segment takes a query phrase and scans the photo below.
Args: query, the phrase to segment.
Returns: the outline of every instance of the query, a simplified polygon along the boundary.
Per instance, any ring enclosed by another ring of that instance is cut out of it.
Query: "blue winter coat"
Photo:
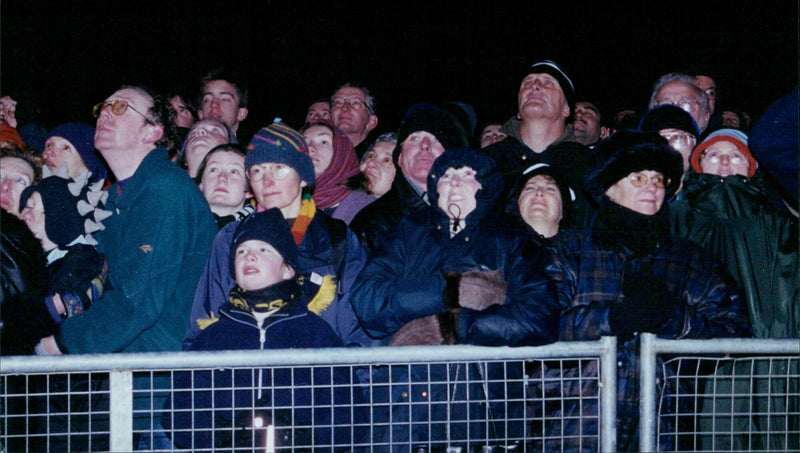
[[[388,338],[409,321],[447,311],[443,297],[446,282],[445,272],[488,271],[501,270],[508,287],[504,302],[478,311],[461,307],[457,319],[457,336],[460,343],[487,346],[527,346],[551,343],[557,340],[559,308],[554,287],[545,272],[549,254],[542,248],[538,256],[531,250],[523,254],[524,239],[517,220],[497,212],[494,204],[502,188],[500,176],[493,161],[477,150],[448,150],[432,165],[431,176],[437,177],[450,167],[468,166],[477,171],[482,187],[476,195],[477,208],[465,218],[466,227],[451,238],[448,218],[438,206],[434,180],[428,184],[432,207],[408,214],[387,232],[354,283],[352,300],[357,316],[368,333],[377,338]],[[391,438],[396,449],[407,451],[410,446],[432,442],[442,445],[477,447],[497,436],[521,437],[524,432],[522,421],[522,403],[522,386],[497,385],[506,378],[520,383],[522,370],[496,363],[484,368],[473,364],[433,364],[429,366],[380,368],[373,379],[378,382],[391,380],[392,386],[378,388],[372,395],[373,401],[388,401],[393,419],[398,421],[379,440]],[[378,408],[373,416],[377,420],[390,416]],[[477,404],[481,399],[490,401],[488,411]],[[485,387],[476,383],[485,378],[491,383]],[[433,386],[430,382],[450,383]]]
[[[312,450],[310,445],[328,445],[320,451],[331,451],[331,445],[348,446],[358,441],[366,426],[366,416],[361,392],[350,392],[356,378],[345,368],[337,367],[333,372],[323,367],[314,368],[242,369],[223,369],[176,372],[173,379],[174,391],[172,400],[167,402],[161,421],[177,447],[194,449],[213,448],[217,451],[266,445],[265,430],[254,426],[254,417],[262,417],[263,425],[275,425],[275,446]],[[258,325],[253,313],[225,305],[219,309],[219,320],[201,331],[192,344],[191,350],[203,351],[218,350],[249,350],[340,347],[342,342],[327,323],[308,310],[306,297],[285,306]]]
[[[354,233],[339,220],[333,219],[317,210],[298,247],[299,252],[297,272],[313,283],[318,283],[318,279],[326,275],[333,275],[337,277],[338,285],[337,297],[320,315],[333,329],[346,346],[369,346],[378,343],[366,335],[359,325],[350,303],[351,287],[356,276],[364,265],[367,257]],[[230,248],[234,232],[240,221],[230,223],[221,229],[214,240],[211,251],[197,286],[193,305],[191,311],[190,326],[184,342],[184,349],[189,346],[200,330],[196,323],[197,319],[206,319],[212,314],[216,316],[221,306],[225,304],[229,292],[235,284],[230,268]],[[344,240],[340,254],[343,260],[342,266],[337,266],[337,252],[334,247],[329,228],[329,222],[341,222]]]

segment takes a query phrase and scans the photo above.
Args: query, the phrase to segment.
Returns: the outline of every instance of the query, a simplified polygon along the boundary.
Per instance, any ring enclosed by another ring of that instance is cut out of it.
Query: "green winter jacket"
[[[670,204],[671,224],[673,235],[690,239],[706,249],[727,265],[729,271],[742,287],[748,305],[754,336],[758,338],[800,338],[800,305],[798,293],[800,289],[800,270],[798,266],[798,230],[797,219],[774,208],[768,197],[762,175],[758,171],[753,178],[738,176],[720,177],[715,175],[690,173],[684,182],[683,199]]]
[[[105,254],[109,264],[108,287],[102,298],[94,303],[90,310],[65,320],[55,338],[63,353],[90,353],[168,351],[180,351],[189,322],[189,315],[197,283],[217,230],[213,216],[201,192],[185,172],[168,159],[167,151],[158,147],[149,153],[119,194],[119,182],[111,186],[105,208],[113,214],[103,222],[106,228],[95,235],[99,243],[98,250]]]

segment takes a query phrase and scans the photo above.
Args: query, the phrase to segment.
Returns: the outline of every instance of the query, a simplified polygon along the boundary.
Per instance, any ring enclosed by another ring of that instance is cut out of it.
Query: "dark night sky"
[[[42,100],[42,123],[49,126],[72,119],[91,121],[89,109],[122,84],[143,83],[162,91],[184,83],[194,88],[200,76],[214,65],[240,70],[251,90],[251,117],[243,124],[252,129],[280,116],[295,125],[312,99],[330,95],[335,87],[347,81],[369,86],[378,101],[379,131],[395,130],[403,111],[415,102],[457,100],[474,104],[480,121],[493,117],[505,120],[515,113],[517,89],[525,66],[548,57],[563,65],[575,82],[578,93],[597,100],[605,114],[613,114],[626,103],[643,109],[653,83],[660,75],[704,62],[718,80],[722,105],[735,104],[755,115],[798,83],[798,6],[791,0],[770,1],[692,2],[640,1],[636,6],[578,6],[578,2],[521,2],[519,6],[480,1],[477,6],[432,6],[437,2],[247,2],[225,1],[216,6],[198,2],[57,2],[57,7],[34,1],[1,0],[0,7],[0,90],[26,90]],[[606,2],[610,5],[623,5],[629,2]]]

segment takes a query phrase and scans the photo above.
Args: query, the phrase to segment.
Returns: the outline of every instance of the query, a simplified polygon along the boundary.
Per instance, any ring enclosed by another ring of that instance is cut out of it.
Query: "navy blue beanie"
[[[315,176],[313,164],[308,154],[307,146],[302,135],[293,129],[281,123],[274,123],[259,130],[252,138],[248,146],[245,161],[245,168],[248,169],[252,166],[264,163],[282,163],[290,166],[297,172],[301,180],[312,186],[315,182]]]
[[[455,116],[444,108],[428,103],[418,103],[408,109],[397,133],[398,139],[393,154],[393,159],[396,164],[402,149],[402,144],[413,132],[424,131],[435,136],[445,149],[457,147],[468,147],[468,135]]]
[[[107,179],[107,170],[101,159],[96,153],[94,145],[94,139],[95,129],[91,126],[85,123],[77,122],[71,122],[58,125],[51,130],[44,139],[46,140],[52,137],[60,137],[66,140],[76,149],[82,160],[91,173],[90,181],[93,182],[103,179]],[[54,169],[54,173],[59,169]]]
[[[242,220],[235,230],[231,246],[230,261],[231,274],[235,276],[235,259],[237,247],[247,240],[260,240],[269,244],[279,252],[284,260],[292,269],[297,270],[298,264],[298,250],[287,222],[278,208],[271,208],[261,212],[253,213]]]

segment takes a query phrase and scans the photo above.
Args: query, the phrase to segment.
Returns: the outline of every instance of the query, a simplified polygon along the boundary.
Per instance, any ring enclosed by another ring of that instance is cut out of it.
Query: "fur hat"
[[[85,123],[77,122],[72,122],[59,125],[50,130],[44,141],[52,137],[60,137],[68,141],[76,150],[84,163],[91,173],[90,181],[95,181],[107,178],[107,170],[100,158],[96,153],[94,145],[94,140],[95,128]]]
[[[293,269],[297,270],[298,250],[288,224],[278,208],[271,208],[260,212],[254,213],[244,218],[237,227],[234,233],[231,247],[230,258],[231,273],[235,274],[235,264],[236,249],[244,242],[250,240],[260,240],[266,242],[276,249],[286,263]]]
[[[464,147],[446,149],[444,153],[437,158],[432,165],[427,182],[427,192],[431,207],[437,207],[439,193],[437,189],[438,179],[450,168],[457,169],[463,167],[472,168],[476,173],[476,178],[481,184],[481,188],[476,194],[476,209],[468,216],[473,216],[474,212],[483,213],[494,205],[504,187],[503,179],[495,161],[482,150]]]
[[[670,199],[679,187],[683,171],[683,159],[679,153],[670,147],[667,141],[656,132],[646,132],[630,130],[620,130],[599,144],[595,154],[596,160],[587,173],[585,181],[585,188],[599,204],[607,189],[631,173],[644,170],[657,171],[671,181],[665,188],[665,200]]]
[[[570,114],[574,114],[575,96],[575,88],[573,83],[561,66],[551,60],[543,60],[533,64],[525,75],[537,73],[545,73],[554,77],[558,82],[570,108]]]
[[[413,132],[424,131],[430,133],[436,137],[445,149],[457,147],[465,147],[469,144],[467,134],[453,114],[445,109],[429,103],[418,103],[409,108],[398,130],[398,137],[396,146],[393,152],[393,159],[397,164],[403,143]]]
[[[249,170],[251,166],[268,162],[283,163],[295,169],[301,180],[312,186],[315,182],[315,176],[313,164],[308,154],[308,148],[302,135],[298,132],[282,123],[274,123],[259,130],[252,138],[247,148],[247,153],[245,159],[245,168]]]
[[[641,131],[652,132],[658,132],[664,129],[677,129],[692,134],[696,139],[699,135],[699,130],[692,116],[681,108],[670,104],[663,104],[652,108],[643,115],[637,128]]]
[[[715,131],[707,136],[693,151],[690,160],[692,167],[696,173],[702,173],[700,163],[701,157],[704,151],[714,144],[722,141],[726,141],[734,144],[747,159],[750,165],[747,177],[753,177],[758,167],[758,164],[748,147],[748,138],[746,134],[740,130],[729,128],[724,128]]]
[[[88,234],[103,229],[101,222],[112,213],[96,208],[104,203],[107,193],[102,190],[103,180],[98,181],[88,186],[82,181],[76,181],[60,175],[50,175],[45,177],[39,182],[24,189],[20,197],[20,213],[24,209],[30,196],[36,192],[40,194],[45,215],[45,232],[49,240],[62,249],[83,235],[87,235],[87,243],[97,245]]]

